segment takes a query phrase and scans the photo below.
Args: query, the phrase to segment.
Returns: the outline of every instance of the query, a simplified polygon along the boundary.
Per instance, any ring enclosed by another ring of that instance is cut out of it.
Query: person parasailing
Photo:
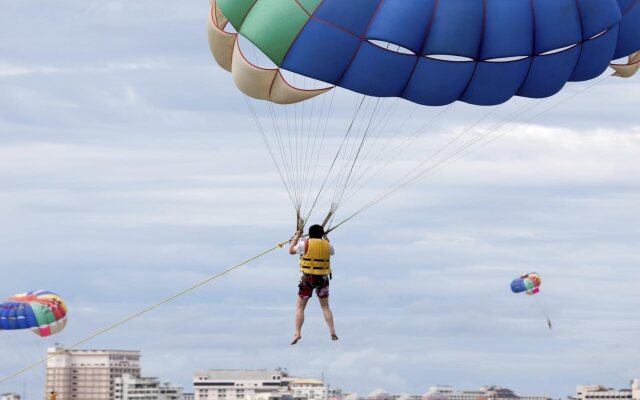
[[[298,230],[292,240],[289,253],[300,256],[300,270],[302,274],[298,287],[299,287],[295,321],[295,330],[291,344],[294,345],[302,338],[301,331],[304,320],[305,308],[315,289],[327,324],[329,328],[331,339],[335,341],[338,340],[335,330],[332,312],[329,305],[329,282],[332,277],[331,273],[330,260],[335,251],[327,236],[322,225],[313,225],[308,230],[309,240],[301,240],[302,230]]]

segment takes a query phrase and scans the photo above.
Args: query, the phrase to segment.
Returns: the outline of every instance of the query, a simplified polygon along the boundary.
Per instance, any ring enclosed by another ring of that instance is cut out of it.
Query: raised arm
[[[290,254],[293,255],[297,254],[297,248],[296,250],[300,238],[302,234],[302,232],[301,231],[297,231],[293,238],[291,242],[291,245],[289,251]]]

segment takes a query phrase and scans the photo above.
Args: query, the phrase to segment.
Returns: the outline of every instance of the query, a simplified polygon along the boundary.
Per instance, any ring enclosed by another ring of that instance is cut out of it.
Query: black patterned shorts
[[[299,286],[298,296],[303,299],[306,300],[312,297],[313,291],[315,288],[318,298],[327,298],[329,295],[329,275],[319,275],[303,274],[300,281]]]

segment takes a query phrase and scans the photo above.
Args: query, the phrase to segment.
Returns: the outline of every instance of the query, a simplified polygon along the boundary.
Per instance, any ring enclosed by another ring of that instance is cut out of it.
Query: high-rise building
[[[57,400],[115,400],[115,379],[125,374],[135,377],[140,377],[140,351],[114,350],[66,350],[61,346],[56,346],[48,349],[48,359],[46,369],[45,393],[50,393],[54,390],[57,394]]]
[[[0,400],[19,400],[21,399],[20,395],[13,393],[6,393],[4,394],[0,394]]]
[[[195,394],[193,393],[183,393],[183,400],[195,400]]]
[[[115,378],[114,400],[183,400],[182,388],[178,387],[173,387],[168,384],[161,384],[158,378],[144,377],[140,378],[125,374],[120,377]]]

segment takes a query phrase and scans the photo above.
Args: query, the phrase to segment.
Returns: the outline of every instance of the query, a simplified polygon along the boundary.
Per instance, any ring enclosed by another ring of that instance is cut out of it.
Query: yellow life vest
[[[300,271],[306,274],[317,275],[328,275],[331,273],[330,262],[330,244],[328,241],[321,239],[309,239],[306,243],[306,252],[300,259]]]

